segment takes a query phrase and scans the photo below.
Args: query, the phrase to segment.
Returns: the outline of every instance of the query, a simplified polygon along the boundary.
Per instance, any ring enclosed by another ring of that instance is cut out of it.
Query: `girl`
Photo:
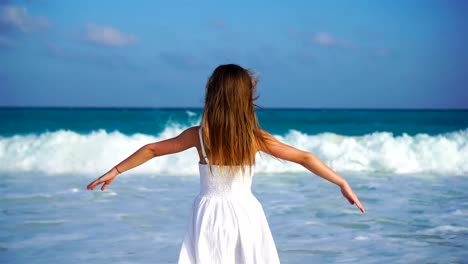
[[[117,175],[138,166],[155,157],[179,152],[195,147],[199,153],[200,191],[194,202],[191,219],[179,256],[179,263],[269,263],[279,263],[279,257],[262,207],[251,192],[251,188],[256,152],[261,151],[277,158],[298,163],[317,175],[339,186],[343,195],[351,204],[355,204],[364,214],[364,209],[351,187],[345,180],[316,157],[310,153],[302,151],[278,141],[270,134],[260,129],[255,113],[254,94],[256,81],[250,72],[237,65],[230,64],[217,67],[207,82],[205,105],[201,126],[191,127],[174,138],[146,145],[87,186],[88,191],[103,183],[101,190],[105,190],[113,181]]]

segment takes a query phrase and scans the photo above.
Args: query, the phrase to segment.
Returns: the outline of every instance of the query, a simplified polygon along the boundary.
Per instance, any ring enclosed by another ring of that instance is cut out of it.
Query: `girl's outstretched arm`
[[[270,134],[262,130],[261,133],[265,141],[265,146],[260,150],[275,157],[297,163],[303,166],[310,171],[315,174],[339,186],[344,197],[348,200],[350,204],[356,204],[363,214],[365,212],[364,208],[350,186],[347,181],[329,167],[313,154],[295,148],[281,142]]]
[[[139,149],[137,151],[114,167],[106,173],[86,186],[88,190],[93,190],[98,185],[104,183],[101,188],[103,192],[107,187],[115,178],[119,174],[138,166],[155,157],[180,152],[195,146],[196,142],[198,142],[198,127],[193,127],[186,130],[176,137],[158,142],[145,145]]]

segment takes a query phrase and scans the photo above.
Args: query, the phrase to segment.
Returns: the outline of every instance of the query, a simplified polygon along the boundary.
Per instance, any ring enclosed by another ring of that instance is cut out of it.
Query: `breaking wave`
[[[403,174],[468,175],[468,129],[433,136],[425,134],[395,136],[387,132],[378,132],[361,136],[345,136],[329,133],[310,135],[293,130],[283,135],[275,135],[279,140],[303,150],[312,152],[334,169],[340,172],[354,172]],[[126,135],[117,131],[111,132],[100,130],[85,134],[67,130],[61,130],[39,134],[19,135],[8,137],[0,137],[0,173],[17,173],[38,172],[51,175],[74,174],[101,174],[145,144],[176,136],[188,127],[176,124],[170,124],[157,136],[142,134]],[[198,175],[198,157],[196,151],[192,149],[179,154],[156,158],[127,173],[158,175]],[[291,173],[298,173],[306,171],[301,166],[277,160],[262,154],[257,161],[256,172],[264,174]]]

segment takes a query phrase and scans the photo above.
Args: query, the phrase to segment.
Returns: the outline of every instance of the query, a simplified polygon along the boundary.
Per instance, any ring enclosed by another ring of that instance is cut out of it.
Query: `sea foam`
[[[275,135],[278,139],[297,148],[312,152],[332,168],[340,172],[357,172],[403,174],[460,175],[468,175],[468,129],[434,136],[424,134],[395,136],[387,132],[378,132],[361,136],[345,136],[329,133],[310,135],[292,130],[284,135]],[[157,136],[142,134],[125,135],[117,131],[111,132],[100,130],[87,134],[80,134],[73,131],[61,130],[39,134],[21,135],[0,138],[0,173],[25,173],[34,172],[55,175],[71,174],[88,175],[101,174],[134,152],[143,145],[173,137],[182,132],[186,127],[176,124],[170,124]],[[175,155],[159,157],[129,172],[133,174],[168,175],[196,175],[198,171],[198,155],[194,148]],[[280,161],[263,154],[257,159],[256,172],[263,174],[292,173],[304,173],[305,169],[295,164]]]

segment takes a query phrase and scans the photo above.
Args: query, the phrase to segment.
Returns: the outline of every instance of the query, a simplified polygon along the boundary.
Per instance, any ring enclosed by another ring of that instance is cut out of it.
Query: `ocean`
[[[313,153],[348,180],[367,210],[363,215],[342,197],[337,187],[313,175],[300,166],[259,154],[256,161],[253,192],[263,205],[282,263],[468,263],[468,110],[426,110],[258,109],[260,126],[286,143]],[[0,263],[176,263],[188,221],[191,205],[198,192],[198,157],[194,149],[170,156],[159,157],[118,177],[105,192],[86,190],[86,185],[143,145],[176,136],[183,130],[200,123],[201,109],[45,108],[0,108]]]

